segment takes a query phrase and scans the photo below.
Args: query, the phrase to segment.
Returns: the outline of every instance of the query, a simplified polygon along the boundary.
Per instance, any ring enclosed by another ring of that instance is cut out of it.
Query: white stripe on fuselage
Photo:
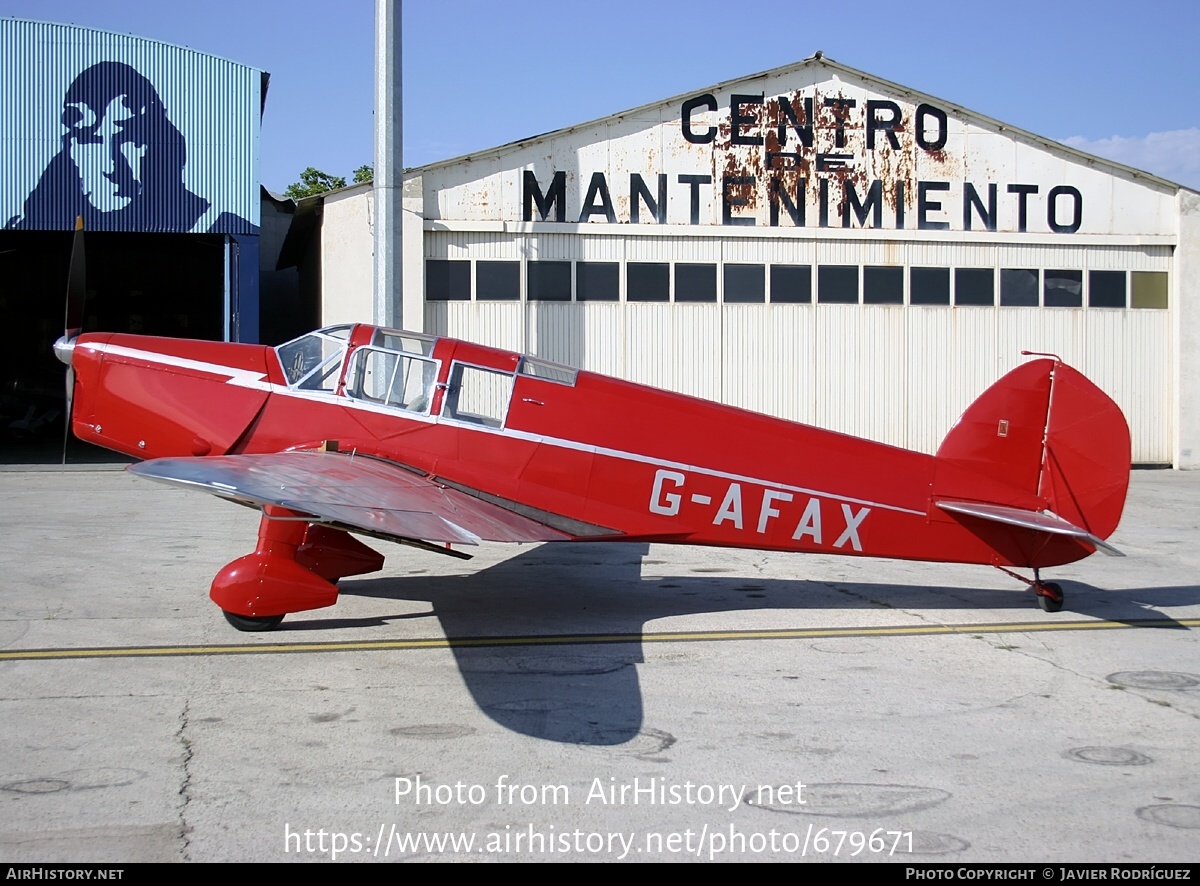
[[[248,370],[237,369],[229,366],[137,349],[120,345],[87,343],[78,346],[84,349],[117,356],[122,356],[226,377],[228,385],[261,390],[272,390],[278,387],[269,382],[265,373]]]
[[[228,384],[298,399],[335,404],[349,408],[424,423],[441,423],[442,419],[435,416],[407,412],[323,391],[306,391],[270,383],[264,373],[116,345],[87,344],[80,346],[93,350],[226,377]],[[475,424],[444,420],[455,427],[479,433],[491,434],[665,468],[691,472],[737,482],[742,482],[814,496],[926,517],[925,511],[788,484],[586,443],[565,438],[549,437],[509,428],[496,429]]]

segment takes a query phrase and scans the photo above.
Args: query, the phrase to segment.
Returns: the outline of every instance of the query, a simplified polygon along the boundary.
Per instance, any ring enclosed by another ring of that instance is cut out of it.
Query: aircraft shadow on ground
[[[642,730],[643,706],[635,665],[643,661],[641,637],[647,623],[678,616],[753,610],[905,609],[930,612],[960,609],[996,610],[1017,621],[1036,621],[1048,617],[1038,609],[1032,592],[1019,588],[991,589],[753,577],[716,567],[680,566],[691,571],[676,575],[642,576],[649,545],[565,543],[539,546],[472,574],[440,576],[418,575],[342,581],[342,595],[429,602],[433,613],[403,614],[367,619],[326,619],[286,621],[280,630],[304,631],[375,626],[402,619],[437,617],[448,638],[581,637],[580,641],[505,645],[456,643],[451,647],[463,679],[479,707],[497,723],[516,732],[552,741],[590,745],[614,745],[631,741]],[[1187,605],[1200,601],[1200,586],[1105,591],[1080,582],[1062,581],[1070,613],[1126,623],[1156,617],[1169,626],[1184,627],[1155,611],[1154,607]],[[771,626],[794,629],[806,625],[790,623]],[[611,637],[615,642],[601,642],[596,635]]]

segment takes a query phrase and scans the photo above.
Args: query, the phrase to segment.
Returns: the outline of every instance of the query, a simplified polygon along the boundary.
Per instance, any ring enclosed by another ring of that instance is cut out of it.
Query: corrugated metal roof
[[[156,44],[162,47],[181,52],[190,53],[209,59],[250,69],[264,75],[269,79],[270,74],[253,66],[184,45],[141,36],[131,33],[125,33],[104,29],[81,26],[70,23],[28,19],[15,16],[0,16],[0,24],[9,22],[67,29],[124,39],[132,39],[141,43]],[[264,83],[263,91],[265,99],[266,88]]]

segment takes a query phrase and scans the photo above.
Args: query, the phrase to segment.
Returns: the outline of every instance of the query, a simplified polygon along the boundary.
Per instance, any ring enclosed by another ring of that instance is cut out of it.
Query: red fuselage
[[[582,371],[565,371],[556,377],[522,371],[522,355],[445,338],[432,341],[423,357],[436,384],[420,408],[406,409],[353,394],[351,374],[355,351],[370,344],[375,329],[358,325],[349,331],[337,378],[318,391],[291,385],[276,350],[265,347],[104,334],[80,336],[72,358],[77,377],[73,429],[80,438],[140,458],[264,453],[314,448],[333,440],[339,449],[384,458],[469,492],[538,514],[554,515],[582,528],[571,535],[590,539],[635,540],[1015,566],[1050,566],[1081,559],[1094,550],[1074,537],[1050,537],[1016,527],[957,519],[934,504],[940,491],[957,495],[977,480],[980,500],[1037,512],[1049,506],[1036,484],[1008,484],[930,456]],[[501,403],[491,422],[466,419],[450,405],[464,366],[497,381]]]

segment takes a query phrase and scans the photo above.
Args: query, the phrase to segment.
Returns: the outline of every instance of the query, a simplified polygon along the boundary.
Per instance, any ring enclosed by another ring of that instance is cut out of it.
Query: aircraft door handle
[[[533,398],[526,397],[522,398],[522,402],[533,404],[533,405],[544,406],[544,402]]]

